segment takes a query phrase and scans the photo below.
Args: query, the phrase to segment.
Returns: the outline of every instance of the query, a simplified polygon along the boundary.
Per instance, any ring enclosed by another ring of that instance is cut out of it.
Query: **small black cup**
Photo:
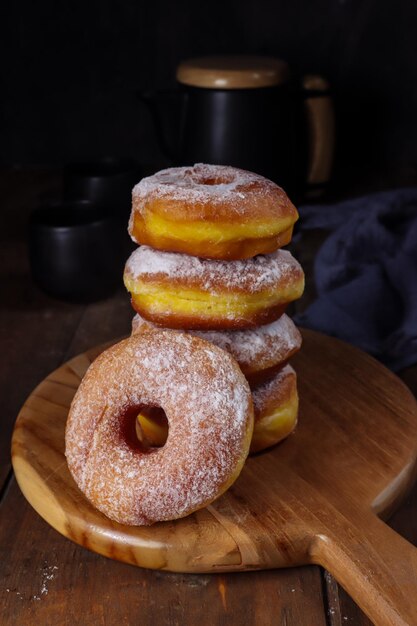
[[[35,209],[30,218],[29,231],[29,248],[32,277],[39,287],[49,294],[69,301],[87,302],[102,299],[112,294],[122,283],[122,276],[125,257],[125,243],[123,237],[127,239],[127,235],[120,232],[117,219],[88,202],[74,202]]]
[[[139,168],[133,159],[127,158],[120,158],[107,157],[99,159],[68,164],[64,169],[64,201],[71,201],[86,200],[97,206],[105,207],[111,213],[117,215],[124,220],[130,211],[131,203],[131,190],[140,178]]]

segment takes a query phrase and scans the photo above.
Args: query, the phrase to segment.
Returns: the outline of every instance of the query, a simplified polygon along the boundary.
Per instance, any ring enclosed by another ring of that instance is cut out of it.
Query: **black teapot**
[[[327,81],[319,76],[307,76],[298,81],[292,77],[287,63],[279,59],[264,57],[231,56],[227,57],[205,57],[182,62],[177,69],[178,90],[169,93],[170,113],[177,107],[178,115],[174,123],[175,147],[168,144],[161,113],[163,94],[139,94],[150,108],[161,145],[173,165],[187,165],[199,162],[231,165],[259,173],[282,185],[294,198],[319,195],[329,181],[334,154],[334,112]]]

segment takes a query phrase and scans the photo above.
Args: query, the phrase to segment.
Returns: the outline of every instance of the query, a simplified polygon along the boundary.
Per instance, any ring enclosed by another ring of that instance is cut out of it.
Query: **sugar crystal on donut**
[[[132,305],[142,316],[162,326],[202,330],[252,328],[260,324],[270,323],[281,316],[289,302],[300,297],[304,288],[304,275],[300,265],[288,251],[280,250],[268,255],[261,255],[246,260],[224,261],[197,258],[182,254],[165,252],[143,246],[132,253],[126,264],[123,280],[132,297]]]
[[[290,365],[286,365],[268,381],[257,386],[252,392],[254,405],[255,423],[251,445],[250,452],[255,453],[277,444],[293,432],[297,424],[298,410],[297,378],[294,370]]]
[[[272,252],[289,243],[298,213],[285,192],[273,182],[257,174],[229,166],[202,164],[197,164],[192,167],[169,168],[141,180],[134,188],[132,194],[132,210],[129,222],[129,233],[134,241],[161,250],[186,253],[193,256],[221,259],[243,259]]]
[[[190,332],[208,341],[229,352],[237,361],[251,386],[267,379],[292,356],[300,349],[302,340],[300,333],[292,321],[287,315],[283,314],[279,319],[269,324],[246,330],[217,331],[213,330],[201,331],[188,330],[183,332]],[[132,321],[132,334],[142,332],[159,330],[158,326],[136,314]]]
[[[298,398],[295,372],[291,366],[285,365],[270,378],[252,389],[255,422],[251,445],[249,453],[255,453],[275,445],[280,442],[293,432],[297,424],[298,404]],[[142,411],[138,416],[142,439],[153,441],[153,445],[159,446],[163,444],[166,439],[166,433],[161,426],[161,409],[153,409]]]
[[[137,335],[117,344],[100,355],[88,370],[73,400],[66,427],[66,454],[69,468],[80,489],[97,508],[112,519],[126,524],[141,525],[181,517],[207,504],[223,493],[238,476],[248,453],[253,427],[253,410],[249,387],[237,364],[229,354],[202,339],[181,333],[162,331],[156,333]],[[124,435],[123,417],[144,405],[159,406],[165,411],[169,424],[169,433],[165,446],[150,452],[131,445]]]

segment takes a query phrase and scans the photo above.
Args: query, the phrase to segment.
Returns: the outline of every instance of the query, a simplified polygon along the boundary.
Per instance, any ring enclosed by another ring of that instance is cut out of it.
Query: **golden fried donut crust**
[[[217,330],[253,328],[258,325],[271,323],[282,315],[288,303],[300,297],[304,288],[304,274],[301,267],[288,251],[279,250],[269,255],[262,255],[242,261],[224,261],[204,259],[176,253],[164,252],[143,246],[133,252],[125,266],[124,279],[125,285],[132,297],[132,306],[143,317],[161,326],[180,329]]]
[[[136,243],[148,245],[161,250],[180,252],[195,256],[223,259],[241,259],[272,252],[288,243],[291,239],[293,226],[298,217],[297,211],[286,194],[278,185],[259,175],[233,167],[205,164],[196,164],[192,167],[169,168],[143,179],[134,188],[132,194],[132,210],[129,223],[129,233]]]
[[[110,518],[124,524],[145,525],[158,521],[180,518],[206,505],[223,493],[239,475],[248,453],[253,426],[253,409],[249,387],[235,360],[224,351],[197,337],[168,331],[136,335],[113,346],[101,354],[89,368],[72,402],[66,428],[66,455],[70,471],[79,487],[92,504]],[[143,450],[134,434],[136,417],[142,406],[159,406],[165,411],[169,424],[168,438],[164,447],[150,451]]]
[[[278,443],[289,435],[296,427],[298,415],[298,404],[297,381],[296,373],[290,365],[285,365],[268,381],[259,385],[252,390],[255,416],[255,422],[252,440],[250,449],[250,453],[258,452]]]
[[[251,387],[267,380],[280,368],[300,349],[302,341],[301,334],[290,318],[284,314],[275,322],[252,329],[233,331],[189,331],[185,329],[179,332],[189,332],[206,340],[229,352],[235,358]],[[132,321],[132,334],[143,332],[157,331],[160,327],[136,314]]]

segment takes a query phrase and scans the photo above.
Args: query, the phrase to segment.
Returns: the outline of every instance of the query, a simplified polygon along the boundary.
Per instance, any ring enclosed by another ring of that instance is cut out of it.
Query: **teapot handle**
[[[333,101],[329,91],[329,84],[326,79],[318,75],[305,75],[302,80],[302,86],[304,98],[304,106],[308,136],[308,161],[305,197],[310,198],[318,197],[323,193],[325,186],[329,181],[334,157],[335,135],[335,119]]]

